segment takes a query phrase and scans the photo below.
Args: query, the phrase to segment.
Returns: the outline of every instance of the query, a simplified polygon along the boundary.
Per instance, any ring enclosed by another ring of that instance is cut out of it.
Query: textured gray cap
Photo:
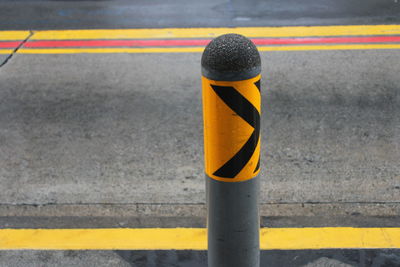
[[[214,39],[208,44],[203,53],[201,62],[202,66],[202,75],[211,80],[228,81],[235,81],[249,79],[258,75],[261,71],[261,61],[259,53],[253,42],[244,36],[236,34],[225,34]]]

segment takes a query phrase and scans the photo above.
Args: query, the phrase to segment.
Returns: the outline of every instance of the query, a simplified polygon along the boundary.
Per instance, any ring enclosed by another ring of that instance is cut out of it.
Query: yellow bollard
[[[202,76],[205,165],[207,195],[208,267],[256,267],[260,265],[259,254],[259,214],[258,210],[260,159],[260,122],[261,106],[260,83],[261,62],[257,47],[248,39],[238,34],[227,34],[214,39],[206,48],[202,57]]]

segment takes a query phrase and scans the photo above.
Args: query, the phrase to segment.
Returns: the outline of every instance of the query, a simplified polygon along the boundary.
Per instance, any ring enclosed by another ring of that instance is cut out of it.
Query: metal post
[[[208,238],[208,267],[258,267],[260,263],[259,256],[259,214],[258,209],[260,158],[260,112],[261,107],[260,84],[261,61],[259,53],[256,47],[250,40],[243,36],[235,34],[227,34],[214,39],[206,48],[202,56],[202,75],[205,163],[208,216],[207,220]]]

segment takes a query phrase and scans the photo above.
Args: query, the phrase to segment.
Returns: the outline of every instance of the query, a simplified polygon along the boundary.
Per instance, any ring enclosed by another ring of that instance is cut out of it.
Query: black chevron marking
[[[260,159],[259,157],[258,162],[254,171],[252,172],[254,173],[258,171],[260,167]]]
[[[258,80],[258,81],[254,83],[260,92],[260,80]]]
[[[236,90],[232,87],[211,85],[213,89],[216,93],[224,102],[228,106],[250,125],[255,129],[252,134],[240,150],[229,160],[212,175],[214,175],[225,178],[233,178],[243,169],[250,159],[256,148],[259,140],[260,132],[260,115],[256,108],[244,97]],[[257,166],[254,172],[258,170]]]

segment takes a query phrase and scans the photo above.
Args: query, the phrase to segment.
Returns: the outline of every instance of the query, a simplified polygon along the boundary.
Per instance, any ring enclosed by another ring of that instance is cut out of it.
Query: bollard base
[[[258,206],[259,192],[259,176],[243,182],[223,182],[212,179],[206,175],[208,214],[207,219],[208,241],[208,267],[256,267],[260,266],[259,231],[260,223]]]

